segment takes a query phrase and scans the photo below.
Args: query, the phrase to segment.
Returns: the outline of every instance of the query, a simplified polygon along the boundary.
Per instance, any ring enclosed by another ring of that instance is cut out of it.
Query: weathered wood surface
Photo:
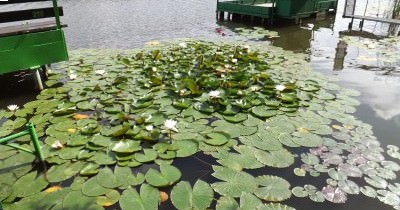
[[[0,37],[2,37],[16,35],[29,33],[46,31],[56,29],[57,27],[55,21],[48,21],[44,22],[32,23],[21,25],[16,25],[4,27],[0,28]],[[66,27],[68,25],[63,24],[62,27]]]

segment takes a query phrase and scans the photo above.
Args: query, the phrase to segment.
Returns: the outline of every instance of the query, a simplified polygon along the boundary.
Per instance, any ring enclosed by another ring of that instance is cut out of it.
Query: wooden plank
[[[356,15],[352,15],[350,16],[346,16],[346,17],[358,19],[365,20],[380,22],[387,23],[400,24],[400,20],[396,19],[391,19],[375,17],[365,16]]]
[[[262,4],[256,4],[253,6],[266,7],[272,7],[270,8],[274,7],[274,4],[272,3],[264,3]]]
[[[57,28],[55,21],[47,21],[45,22],[33,23],[22,25],[4,27],[0,28],[0,37],[4,37],[9,36],[23,34],[36,32],[40,32],[44,31],[53,30]],[[63,23],[62,27],[66,27],[68,25],[64,24]]]
[[[26,3],[39,2],[48,1],[52,1],[50,0],[10,0],[6,1],[0,1],[0,5],[14,4],[21,3]]]
[[[54,11],[53,7],[48,7],[50,8],[41,8],[25,10],[14,11],[0,12],[0,23],[2,23],[20,21],[28,20],[45,18],[54,17]],[[60,15],[61,16],[63,15],[63,11],[62,7],[58,7]]]

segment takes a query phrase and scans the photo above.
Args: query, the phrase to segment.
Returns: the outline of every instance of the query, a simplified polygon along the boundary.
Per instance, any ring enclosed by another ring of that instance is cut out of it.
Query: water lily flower
[[[146,122],[152,119],[152,115],[148,115],[145,119],[145,123]]]
[[[144,128],[148,131],[152,131],[153,129],[153,125],[149,125]]]
[[[152,71],[155,72],[157,71],[157,68],[156,67],[152,67]]]
[[[167,119],[164,123],[165,128],[168,130],[178,132],[177,128],[176,127],[177,121],[169,119]]]
[[[99,75],[101,75],[105,74],[105,70],[96,70],[95,73]]]
[[[180,43],[179,42],[179,46],[183,48],[186,48],[187,46],[188,45],[184,42]]]
[[[237,63],[239,61],[235,58],[233,59],[232,60],[233,63]]]
[[[17,105],[8,105],[7,108],[11,111],[15,111],[19,109],[19,106]]]
[[[210,98],[213,99],[219,98],[221,93],[221,92],[217,90],[215,91],[210,91],[209,94]]]
[[[245,45],[244,48],[248,50],[250,49],[250,46],[249,45]]]
[[[180,97],[181,96],[184,96],[186,94],[187,90],[188,89],[181,89],[179,92]]]
[[[250,90],[253,92],[255,92],[261,89],[260,88],[259,86],[254,86],[256,85],[252,86],[251,85]]]
[[[64,148],[63,144],[59,141],[58,140],[54,142],[51,146],[53,148],[58,150],[59,149],[60,149]]]
[[[276,84],[275,89],[279,91],[282,91],[287,88],[283,85],[277,85]]]
[[[70,74],[69,77],[72,81],[73,80],[77,78],[77,75],[75,74]]]
[[[241,99],[239,100],[235,100],[236,104],[241,105],[239,106],[243,106],[247,103],[243,100]]]

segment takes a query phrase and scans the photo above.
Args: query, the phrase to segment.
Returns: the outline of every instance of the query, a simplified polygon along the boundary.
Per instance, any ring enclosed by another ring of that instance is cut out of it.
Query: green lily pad
[[[80,172],[83,166],[83,164],[82,162],[78,162],[72,163],[68,162],[60,165],[53,165],[47,172],[46,176],[48,181],[52,183],[60,182],[68,179]]]
[[[82,187],[82,193],[87,196],[93,197],[95,196],[99,196],[105,194],[110,191],[112,190],[107,188],[106,188],[99,184],[97,180],[97,176],[94,176],[85,182]]]
[[[230,138],[229,134],[228,134],[221,132],[217,132],[213,133],[207,134],[207,137],[210,139],[206,139],[205,142],[210,145],[216,146],[220,146],[228,142],[229,138]]]
[[[115,152],[122,153],[131,153],[142,150],[141,149],[140,142],[138,141],[126,140],[122,140],[116,143],[113,143],[111,146],[111,150]]]
[[[179,210],[183,209],[187,209],[200,210],[205,209],[209,207],[213,199],[214,195],[213,189],[211,188],[209,184],[199,179],[194,185],[193,190],[189,183],[185,181],[180,182],[172,189],[171,194],[171,200],[174,206]]]
[[[217,166],[213,166],[214,172],[212,175],[216,178],[222,180],[222,182],[216,182],[211,185],[214,190],[220,194],[226,196],[236,197],[240,197],[243,192],[247,192],[251,193],[256,191],[257,185],[255,182],[255,178],[249,174],[245,172],[241,171],[236,171],[232,169],[225,167]]]
[[[157,187],[161,187],[168,186],[173,184],[180,179],[181,175],[181,173],[178,169],[173,166],[167,165],[168,164],[164,164],[160,165],[160,171],[150,168],[146,174],[145,176],[147,183],[148,183],[153,186]]]
[[[41,176],[37,177],[37,173],[38,172],[34,171],[23,176],[16,181],[13,186],[13,194],[17,197],[26,197],[31,196],[37,193],[38,193],[48,185],[48,184],[43,176]]]
[[[258,107],[253,107],[252,109],[252,113],[256,116],[260,118],[268,118],[276,115],[277,113],[277,111],[266,106],[256,106]]]
[[[271,176],[263,175],[265,176],[260,176],[256,178],[257,183],[264,187],[262,187],[257,190],[256,189],[255,195],[260,198],[267,201],[282,201],[287,199],[291,197],[290,184],[285,179],[275,176]]]
[[[122,210],[129,210],[133,207],[138,210],[154,210],[158,209],[158,204],[160,200],[160,195],[158,190],[146,184],[143,184],[140,189],[140,194],[134,189],[133,189],[129,187],[128,189],[124,190],[120,198],[119,203]]]
[[[97,183],[106,188],[112,189],[117,187],[120,186],[118,181],[116,177],[110,168],[106,167],[102,169],[101,169],[97,175]]]
[[[285,149],[281,149],[283,150],[271,151],[268,152],[260,150],[256,151],[255,152],[254,154],[258,161],[268,166],[279,168],[284,168],[288,167],[294,163],[294,156],[290,152]]]

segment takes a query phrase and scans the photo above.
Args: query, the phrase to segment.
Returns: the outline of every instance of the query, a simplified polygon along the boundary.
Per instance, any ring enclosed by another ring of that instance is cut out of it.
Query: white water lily
[[[69,77],[72,81],[73,80],[77,78],[77,75],[75,74],[70,74]]]
[[[213,91],[210,91],[209,94],[210,98],[215,99],[220,97],[221,92],[217,90]]]
[[[187,93],[187,89],[181,89],[179,92],[180,97],[181,96],[183,96]]]
[[[178,132],[177,128],[176,127],[177,121],[169,119],[167,119],[164,123],[165,128],[168,130]]]
[[[237,63],[239,61],[235,58],[233,59],[232,60],[233,63]]]
[[[157,71],[157,68],[156,67],[152,67],[152,71],[155,72]]]
[[[188,45],[184,42],[180,43],[178,45],[183,48],[186,48],[187,46]]]
[[[259,86],[251,86],[250,89],[252,92],[255,92],[261,89],[260,88]]]
[[[105,74],[105,70],[96,70],[95,73],[99,75],[101,75]]]
[[[154,127],[152,126],[154,125],[149,125],[144,128],[148,131],[152,131]]]
[[[148,115],[145,119],[145,122],[147,122],[152,119],[152,115]]]
[[[245,45],[244,48],[246,49],[250,49],[250,46],[249,45]]]
[[[232,66],[228,64],[225,64],[225,68],[230,69]]]
[[[276,84],[275,89],[279,91],[284,91],[282,90],[286,89],[286,86],[282,85],[277,85]]]
[[[7,108],[11,111],[15,111],[19,109],[19,106],[17,105],[8,105]]]
[[[56,149],[60,149],[64,148],[63,144],[59,141],[58,140],[54,142],[51,146],[52,148]]]
[[[245,101],[244,102],[241,98],[240,100],[235,100],[236,104],[241,105],[242,105],[242,106],[246,104]]]

